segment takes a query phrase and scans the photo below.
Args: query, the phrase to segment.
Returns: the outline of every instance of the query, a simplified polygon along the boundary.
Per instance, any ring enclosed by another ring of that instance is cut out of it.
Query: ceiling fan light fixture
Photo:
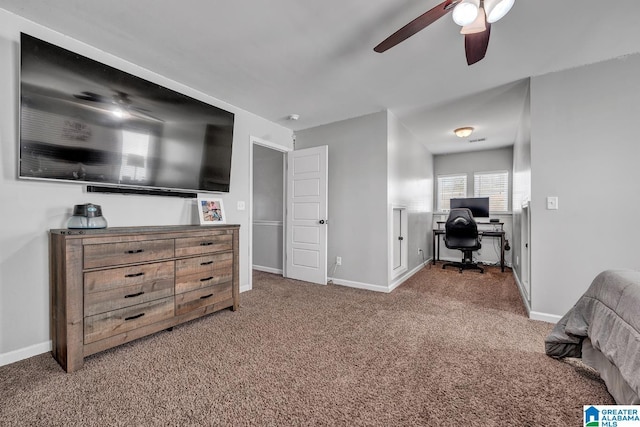
[[[486,18],[484,8],[480,7],[478,11],[478,14],[475,20],[471,23],[462,27],[460,34],[466,35],[467,34],[471,34],[480,33],[486,31],[487,27],[486,26]]]
[[[452,17],[454,21],[457,25],[464,26],[468,25],[475,21],[477,17],[478,13],[479,5],[479,0],[464,0],[455,6],[452,13]]]
[[[461,138],[465,138],[469,136],[473,133],[474,129],[473,127],[462,127],[454,130],[454,134],[458,137]]]
[[[493,23],[499,20],[505,16],[510,10],[514,4],[516,0],[484,0],[484,6],[486,10],[487,18],[487,22]]]

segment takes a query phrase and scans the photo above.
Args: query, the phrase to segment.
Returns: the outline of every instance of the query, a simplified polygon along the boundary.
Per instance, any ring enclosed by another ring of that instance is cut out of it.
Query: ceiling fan
[[[374,48],[375,52],[381,53],[400,43],[433,23],[451,11],[454,22],[462,27],[461,32],[465,37],[465,49],[468,66],[484,59],[488,47],[491,25],[506,15],[512,7],[516,0],[445,0],[425,13],[408,23],[379,44]]]

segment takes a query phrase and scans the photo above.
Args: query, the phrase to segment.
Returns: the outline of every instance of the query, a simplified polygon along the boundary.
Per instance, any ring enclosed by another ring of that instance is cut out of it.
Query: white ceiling
[[[512,145],[528,85],[529,77],[640,52],[640,0],[597,1],[593,0],[517,0],[509,15],[493,25],[486,59],[470,67],[466,65],[463,36],[458,34],[459,29],[448,15],[384,54],[374,53],[373,47],[406,23],[438,4],[440,0],[342,0],[308,1],[290,0],[244,1],[183,0],[179,2],[151,0],[126,1],[52,0],[0,0],[0,7],[24,17],[289,128],[297,130],[389,109],[435,154]],[[453,137],[452,128],[470,125],[478,129],[469,139],[488,138],[482,142],[470,143]],[[302,117],[296,122],[286,120],[292,112]]]

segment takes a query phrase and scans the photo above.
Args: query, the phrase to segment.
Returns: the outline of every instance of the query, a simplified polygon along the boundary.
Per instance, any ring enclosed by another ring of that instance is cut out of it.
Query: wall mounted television
[[[119,192],[153,190],[150,194],[183,192],[229,192],[230,183],[234,114],[23,33],[21,39],[19,178],[63,181],[90,184],[88,188],[105,188]]]

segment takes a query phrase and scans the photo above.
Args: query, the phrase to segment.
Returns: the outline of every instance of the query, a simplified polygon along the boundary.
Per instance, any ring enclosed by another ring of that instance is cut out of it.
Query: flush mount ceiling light
[[[455,135],[461,138],[465,138],[471,135],[475,128],[471,127],[462,127],[454,130]]]

